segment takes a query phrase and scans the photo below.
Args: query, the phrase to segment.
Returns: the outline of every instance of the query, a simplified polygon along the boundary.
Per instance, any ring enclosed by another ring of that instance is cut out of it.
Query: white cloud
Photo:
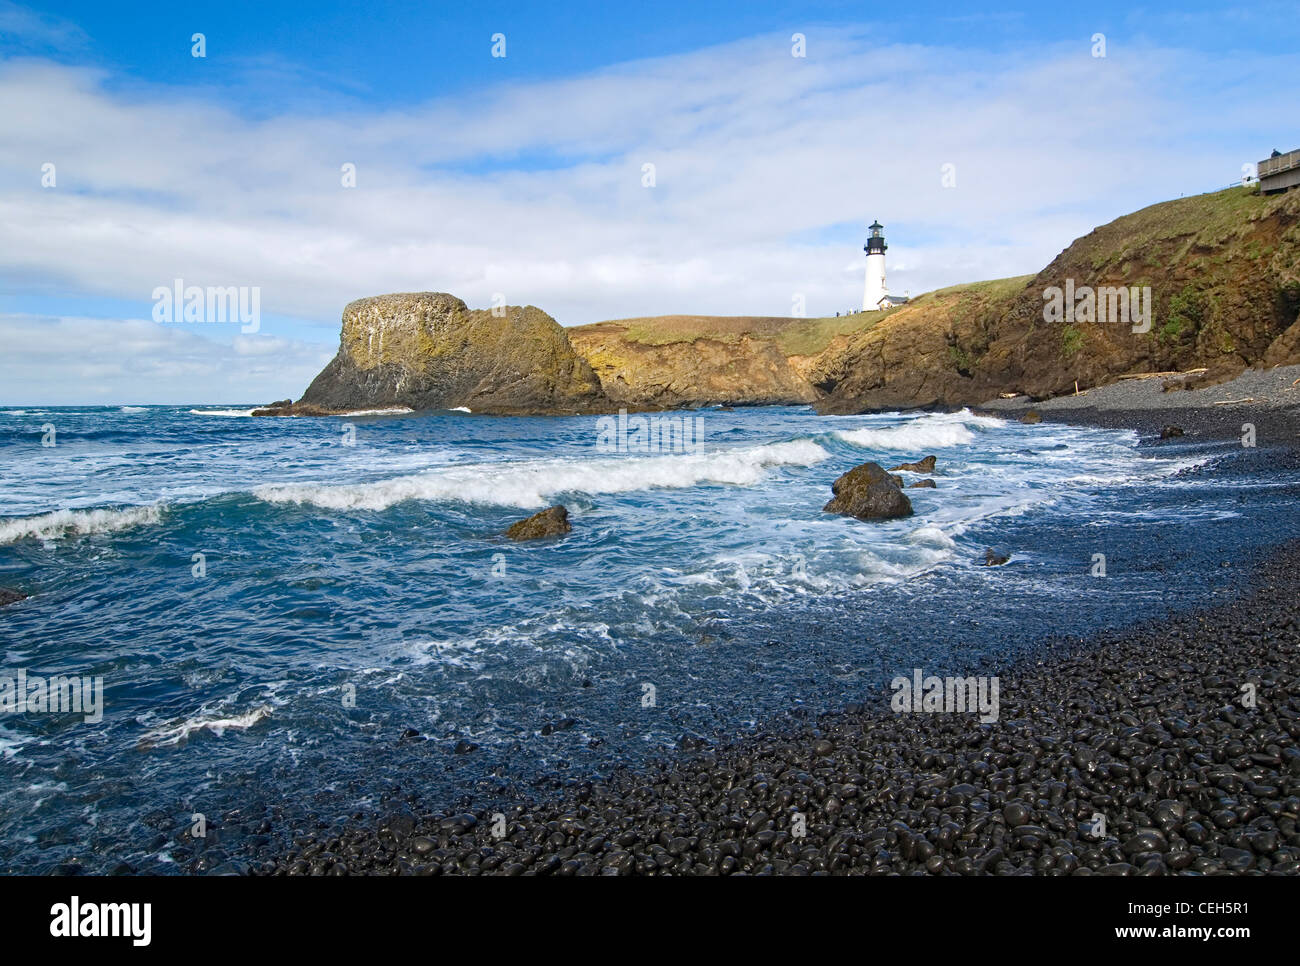
[[[811,315],[854,306],[865,224],[879,217],[890,240],[890,289],[917,292],[957,282],[1035,271],[1094,225],[1156,200],[1226,185],[1298,120],[1296,103],[1263,77],[1294,76],[1298,58],[1245,58],[1111,45],[1112,57],[1092,59],[1086,43],[1019,53],[880,44],[864,32],[825,29],[810,35],[808,60],[791,58],[786,36],[764,37],[544,83],[503,85],[409,109],[247,118],[189,90],[116,85],[106,73],[31,59],[0,63],[0,112],[7,120],[0,152],[0,280],[18,292],[147,300],[153,288],[180,277],[192,285],[260,285],[264,314],[317,320],[331,339],[348,300],[387,291],[443,290],[481,307],[499,291],[512,303],[535,303],[566,324],[655,313],[788,314],[794,293],[803,293]],[[280,381],[250,398],[300,393],[305,384]],[[43,162],[57,164],[58,187],[38,185]],[[357,188],[340,187],[342,163],[357,164]],[[941,187],[941,165],[956,165],[957,188]],[[656,164],[657,187],[640,186],[644,163]]]
[[[127,403],[256,403],[297,396],[330,357],[334,350],[313,344],[266,336],[236,335],[231,346],[205,338],[183,325],[162,325],[146,320],[115,320],[9,314],[0,316],[0,342],[6,349],[0,356],[0,405],[65,405]]]

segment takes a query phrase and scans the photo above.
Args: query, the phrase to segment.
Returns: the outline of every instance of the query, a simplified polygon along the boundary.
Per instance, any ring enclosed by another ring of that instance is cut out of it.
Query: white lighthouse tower
[[[866,269],[863,311],[874,311],[883,307],[879,304],[887,295],[885,268],[885,251],[887,247],[882,234],[883,226],[876,220],[869,227],[871,234],[864,248],[866,255]]]

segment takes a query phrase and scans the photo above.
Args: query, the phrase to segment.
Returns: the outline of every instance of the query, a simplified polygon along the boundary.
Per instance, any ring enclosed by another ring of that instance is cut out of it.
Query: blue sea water
[[[1000,673],[1049,636],[1072,637],[1238,593],[1249,557],[1300,533],[1300,486],[1261,450],[1187,440],[1142,447],[1133,432],[1012,422],[963,413],[820,417],[804,407],[700,411],[704,441],[692,452],[602,452],[596,418],[500,418],[461,412],[375,414],[325,419],[252,419],[245,408],[201,406],[0,409],[0,584],[32,595],[0,611],[1,674],[103,676],[104,719],[27,711],[0,715],[0,871],[44,872],[70,861],[97,872],[124,861],[142,872],[184,871],[183,833],[202,812],[232,859],[305,826],[374,810],[398,785],[436,808],[513,800],[540,781],[590,777],[671,752],[684,733],[720,741],[779,720],[878,696],[897,673]],[[887,465],[937,455],[936,489],[910,489],[915,516],[869,524],[821,512],[834,477],[868,458]],[[560,540],[515,545],[501,536],[510,523],[557,501],[569,508],[574,532]],[[231,830],[276,805],[269,833]],[[982,567],[986,546],[1012,553],[1007,567]]]

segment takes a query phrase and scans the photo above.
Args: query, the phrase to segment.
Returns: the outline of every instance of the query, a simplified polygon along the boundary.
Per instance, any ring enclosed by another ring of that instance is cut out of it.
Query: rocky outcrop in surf
[[[0,607],[19,602],[26,599],[28,595],[11,589],[0,587]]]
[[[354,410],[405,407],[417,410],[466,407],[480,414],[554,414],[605,411],[610,407],[590,366],[574,351],[563,328],[549,315],[533,306],[470,310],[462,300],[445,293],[424,292],[375,296],[354,301],[344,309],[339,352],[292,406],[258,412],[270,415],[323,415]]]
[[[932,474],[935,470],[937,459],[933,454],[918,461],[902,463],[890,468],[889,472],[903,471],[924,474]]]
[[[522,541],[561,536],[570,532],[572,528],[568,518],[567,509],[562,505],[556,505],[541,511],[526,519],[512,524],[506,531],[506,536],[511,540]]]
[[[901,490],[896,478],[887,473],[876,462],[866,462],[841,475],[832,484],[833,499],[824,506],[824,511],[854,517],[862,520],[889,519],[910,516],[913,512],[911,502]]]

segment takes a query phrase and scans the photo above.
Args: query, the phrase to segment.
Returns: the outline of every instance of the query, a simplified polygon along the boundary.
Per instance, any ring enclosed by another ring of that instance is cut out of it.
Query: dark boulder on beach
[[[0,588],[0,606],[5,606],[26,599],[28,595],[6,588]]]
[[[933,479],[922,479],[908,485],[908,488],[937,488],[937,485]]]
[[[1166,439],[1183,437],[1185,434],[1183,429],[1175,425],[1166,425],[1161,428],[1160,439]]]
[[[903,463],[890,468],[890,472],[903,471],[926,474],[930,474],[935,471],[936,461],[936,457],[932,455],[916,462]]]
[[[1036,410],[1030,409],[1020,418],[1020,422],[1024,424],[1037,424],[1042,422],[1041,414]]]
[[[875,462],[867,462],[845,473],[835,480],[832,485],[833,498],[824,506],[824,511],[855,517],[862,520],[899,518],[909,516],[913,513],[911,502],[902,492],[897,481]]]
[[[539,512],[528,518],[512,524],[506,531],[506,536],[511,539],[520,541],[559,536],[569,533],[572,528],[569,522],[567,510],[563,505],[556,505]]]

